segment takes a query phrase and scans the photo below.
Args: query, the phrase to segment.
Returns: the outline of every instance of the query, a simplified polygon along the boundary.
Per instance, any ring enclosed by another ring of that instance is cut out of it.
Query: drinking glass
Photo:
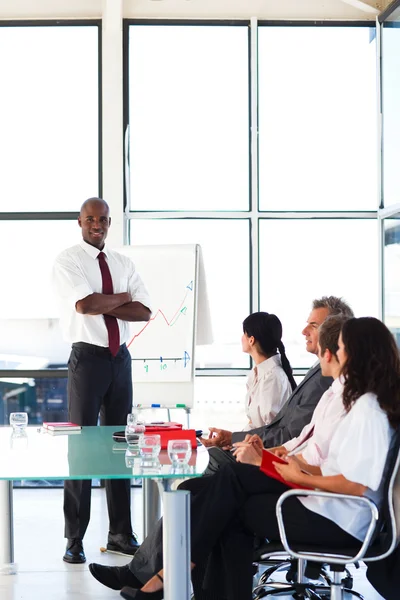
[[[143,435],[143,432],[139,430],[138,432],[138,429],[136,425],[127,425],[125,429],[125,435],[126,443],[127,441],[129,448],[134,447],[138,448],[139,444],[140,437]]]
[[[156,435],[142,435],[139,441],[139,448],[140,456],[144,459],[149,460],[153,460],[157,459],[161,448],[160,435],[154,434]]]
[[[23,433],[28,423],[28,414],[25,412],[12,412],[14,413],[10,413],[10,417],[9,418],[10,424],[13,428],[14,433]]]
[[[127,468],[133,468],[135,465],[135,460],[137,460],[137,455],[136,453],[131,451],[132,450],[128,448],[126,451],[125,456],[125,463]]]
[[[127,425],[130,426],[136,425],[137,421],[137,413],[133,411],[127,415]]]
[[[191,444],[190,440],[169,440],[167,448],[169,457],[173,466],[182,465],[187,465],[190,459],[192,452]]]

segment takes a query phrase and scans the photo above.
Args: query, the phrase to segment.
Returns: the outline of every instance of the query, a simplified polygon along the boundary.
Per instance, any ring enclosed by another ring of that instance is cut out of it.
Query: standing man
[[[81,243],[66,250],[57,257],[53,273],[54,285],[61,304],[61,324],[67,339],[73,343],[68,365],[68,420],[84,426],[97,426],[99,413],[102,425],[123,426],[132,407],[131,357],[126,345],[129,335],[129,321],[149,321],[151,313],[149,296],[131,260],[105,246],[105,242],[111,222],[108,204],[100,198],[90,198],[83,203],[78,220],[83,239]],[[82,563],[86,560],[82,543],[90,518],[91,480],[86,480],[64,481],[64,501],[65,535],[68,541],[63,560],[70,563]],[[109,519],[108,549],[133,555],[139,546],[132,532],[130,509],[130,480],[106,480],[106,489]]]

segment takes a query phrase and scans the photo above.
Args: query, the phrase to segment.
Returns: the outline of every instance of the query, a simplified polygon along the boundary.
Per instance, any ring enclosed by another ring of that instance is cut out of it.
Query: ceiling
[[[247,19],[255,16],[260,19],[309,20],[374,20],[377,11],[383,10],[391,2],[387,0],[197,0],[11,0],[0,0],[0,19],[81,18],[100,18],[108,2],[121,4],[124,17],[135,18],[152,18]]]

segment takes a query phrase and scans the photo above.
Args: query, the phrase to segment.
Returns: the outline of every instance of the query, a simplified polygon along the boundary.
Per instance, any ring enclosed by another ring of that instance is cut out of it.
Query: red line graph
[[[140,336],[153,321],[160,315],[162,316],[165,322],[168,327],[172,327],[177,321],[180,316],[184,313],[180,310],[185,303],[188,293],[187,291],[178,308],[172,318],[169,321],[163,311],[159,308],[156,312],[137,334],[135,334],[127,345],[128,349],[136,338]]]

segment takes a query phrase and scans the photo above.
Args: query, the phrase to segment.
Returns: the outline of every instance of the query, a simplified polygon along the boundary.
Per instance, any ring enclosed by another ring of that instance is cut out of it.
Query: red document
[[[261,471],[268,476],[273,478],[281,482],[291,488],[298,489],[312,489],[290,482],[288,482],[282,478],[280,474],[276,470],[272,462],[284,464],[288,464],[287,461],[277,456],[269,450],[263,449],[262,462],[260,469]]]
[[[196,430],[192,429],[172,428],[168,429],[161,427],[157,430],[155,426],[150,429],[146,425],[146,434],[156,434],[160,435],[161,448],[166,449],[168,445],[168,440],[179,440],[184,439],[190,441],[192,449],[197,448]]]
[[[150,434],[151,433],[159,433],[159,431],[163,431],[182,430],[182,424],[174,422],[162,422],[158,423],[153,423],[145,424],[145,432]]]

